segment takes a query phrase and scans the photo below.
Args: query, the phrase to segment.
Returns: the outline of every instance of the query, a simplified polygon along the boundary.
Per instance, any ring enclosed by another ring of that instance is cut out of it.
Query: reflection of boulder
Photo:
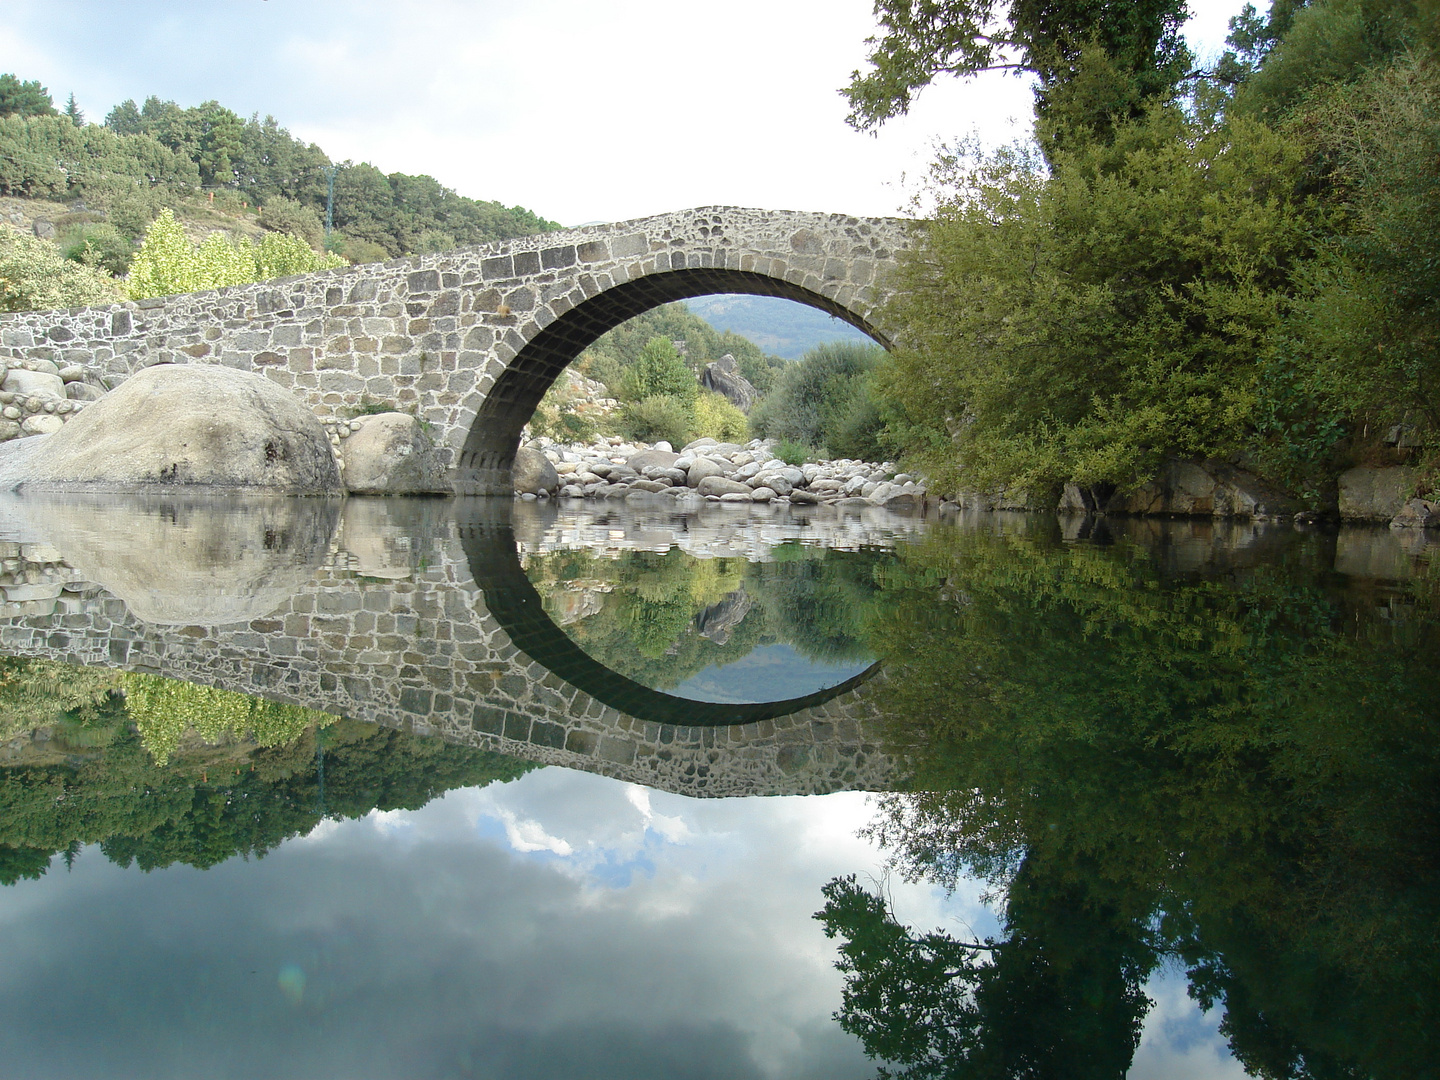
[[[190,488],[221,492],[248,492],[297,495],[341,495],[340,476],[323,425],[299,400],[264,377],[216,365],[159,365],[140,371],[50,435],[0,444],[0,487],[11,489],[167,492]]]
[[[744,589],[740,588],[730,593],[718,602],[705,608],[695,616],[693,625],[699,634],[718,645],[724,645],[729,639],[733,630],[741,624],[753,606],[753,601]]]
[[[52,496],[0,497],[0,520],[23,541],[49,543],[62,554],[67,565],[121,599],[138,619],[156,624],[220,625],[251,621],[278,609],[308,583],[326,555],[341,507],[331,500],[154,497],[117,500],[81,495]]]
[[[758,395],[756,388],[740,375],[737,363],[733,355],[727,353],[718,360],[706,365],[701,377],[701,386],[722,395],[744,412],[748,414]]]

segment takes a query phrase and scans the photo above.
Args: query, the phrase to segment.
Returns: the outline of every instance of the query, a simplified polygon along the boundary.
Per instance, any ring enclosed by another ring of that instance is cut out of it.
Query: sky
[[[179,865],[146,873],[113,865],[89,846],[68,871],[57,858],[45,878],[0,889],[0,1055],[7,1077],[214,1078],[328,1076],[404,1080],[450,1077],[696,1080],[869,1080],[875,1070],[830,1016],[841,1001],[834,949],[812,917],[828,879],[851,872],[870,882],[883,875],[883,855],[857,833],[876,811],[864,792],[802,797],[694,800],[588,774],[546,767],[511,783],[453,791],[417,811],[376,811],[357,821],[328,821],[259,860],[232,859],[205,872]],[[1155,1002],[1128,1080],[1236,1080],[1243,1073],[1225,1053],[1214,1016],[1202,1016],[1185,996],[1183,977],[1171,971],[1146,987]],[[998,932],[974,882],[951,895],[891,878],[888,886],[901,919],[961,936]]]
[[[1024,81],[1004,74],[938,84],[923,91],[910,116],[890,122],[875,136],[850,130],[839,89],[865,61],[865,38],[876,31],[869,0],[729,0],[723,5],[634,0],[45,0],[6,0],[0,31],[0,69],[43,82],[60,104],[71,94],[94,122],[120,101],[154,95],[189,106],[214,98],[242,115],[273,115],[296,136],[317,143],[335,160],[370,161],[386,172],[428,173],[463,195],[523,206],[565,225],[631,219],[695,206],[724,205],[881,215],[904,212],[939,142],[971,136],[996,145],[1024,135],[1030,121],[1030,93]],[[1221,49],[1227,22],[1244,0],[1192,0],[1187,39],[1202,58]]]

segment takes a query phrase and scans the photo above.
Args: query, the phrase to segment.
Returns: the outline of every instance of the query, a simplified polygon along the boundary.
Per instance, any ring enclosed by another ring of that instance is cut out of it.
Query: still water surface
[[[0,508],[0,1016],[0,1062],[15,1077],[870,1077],[884,1061],[898,1076],[1419,1077],[1434,1071],[1437,956],[1436,574],[1425,542],[1379,529],[1307,534],[1288,528],[988,515],[951,522],[719,508],[698,516],[436,500],[228,502],[9,499]]]

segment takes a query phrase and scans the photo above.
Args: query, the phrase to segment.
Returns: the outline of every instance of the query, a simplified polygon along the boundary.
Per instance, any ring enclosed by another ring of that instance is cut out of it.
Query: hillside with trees
[[[214,100],[187,108],[152,96],[140,106],[130,99],[114,107],[100,124],[90,122],[72,97],[62,111],[40,83],[0,74],[0,195],[52,205],[56,238],[67,258],[122,275],[147,228],[165,208],[174,211],[198,239],[215,228],[254,239],[266,231],[297,235],[315,249],[332,251],[351,262],[375,261],[542,232],[559,227],[527,209],[462,197],[427,175],[386,174],[368,163],[333,162],[319,146],[298,140],[272,116],[244,118]],[[333,230],[327,238],[324,226],[329,185],[333,173]]]

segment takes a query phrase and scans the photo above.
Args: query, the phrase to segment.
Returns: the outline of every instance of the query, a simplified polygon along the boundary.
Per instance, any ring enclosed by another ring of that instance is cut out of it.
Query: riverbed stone
[[[542,492],[549,494],[558,491],[560,486],[560,478],[553,465],[541,451],[530,447],[522,447],[517,450],[512,469],[512,483],[517,494],[531,493],[537,495]]]
[[[725,477],[727,470],[725,466],[706,456],[696,457],[693,463],[687,471],[687,484],[698,489],[701,483],[706,479],[712,477]]]
[[[7,392],[34,397],[61,399],[66,398],[66,390],[64,382],[59,375],[21,369],[11,369],[6,373],[0,388]]]
[[[1345,471],[1338,479],[1338,496],[1339,510],[1342,520],[1359,521],[1389,521],[1397,515],[1414,492],[1419,479],[1419,470],[1406,466],[1374,467],[1362,466]]]
[[[711,495],[722,496],[726,494],[743,494],[748,498],[751,490],[748,485],[736,480],[731,480],[719,475],[711,475],[704,478],[696,486],[697,492],[702,495]]]
[[[359,494],[413,494],[449,492],[449,487],[429,435],[416,417],[402,413],[391,412],[362,417],[360,427],[339,443],[346,491]]]

